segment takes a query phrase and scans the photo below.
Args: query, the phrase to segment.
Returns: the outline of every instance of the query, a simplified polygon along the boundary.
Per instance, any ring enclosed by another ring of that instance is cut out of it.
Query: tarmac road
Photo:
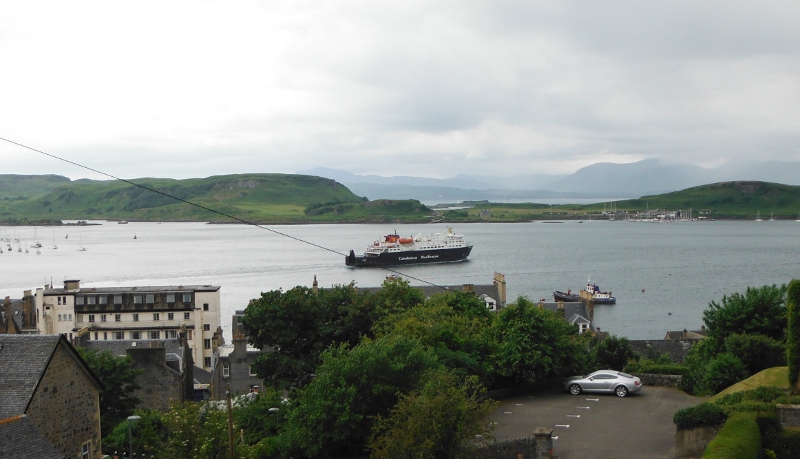
[[[650,386],[645,386],[640,392],[624,398],[611,394],[581,394],[576,397],[565,392],[553,391],[509,398],[502,400],[490,418],[497,423],[493,434],[497,441],[533,436],[532,432],[539,426],[553,429],[554,454],[560,459],[604,458],[634,458],[673,459],[675,455],[675,426],[673,422],[674,413],[679,409],[701,403],[704,399],[691,396],[674,388]]]

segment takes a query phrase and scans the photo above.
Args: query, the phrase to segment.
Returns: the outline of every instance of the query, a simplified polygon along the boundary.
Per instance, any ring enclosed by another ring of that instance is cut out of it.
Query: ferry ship
[[[455,262],[467,260],[473,245],[464,241],[463,235],[453,233],[452,228],[448,227],[448,232],[444,234],[438,233],[404,238],[395,233],[384,236],[384,241],[376,241],[366,249],[363,255],[355,255],[353,249],[345,259],[346,265],[353,267],[402,265],[413,264]]]

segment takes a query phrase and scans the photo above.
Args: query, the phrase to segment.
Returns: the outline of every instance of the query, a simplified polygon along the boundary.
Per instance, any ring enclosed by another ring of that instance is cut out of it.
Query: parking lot
[[[553,391],[509,398],[502,400],[490,418],[496,422],[494,436],[498,441],[531,436],[534,429],[541,426],[553,429],[554,454],[561,459],[596,458],[626,458],[636,457],[659,458],[675,458],[673,414],[679,409],[700,403],[703,399],[688,395],[674,388],[645,386],[641,392],[621,398],[614,395],[585,393],[575,396],[559,391]]]

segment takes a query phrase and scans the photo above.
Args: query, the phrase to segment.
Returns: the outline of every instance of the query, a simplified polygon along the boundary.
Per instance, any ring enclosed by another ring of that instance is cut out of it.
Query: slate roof
[[[67,293],[83,294],[100,293],[105,293],[109,294],[116,293],[152,293],[165,292],[169,293],[174,292],[176,293],[194,291],[201,292],[211,292],[220,290],[221,286],[209,285],[184,285],[180,286],[145,286],[123,287],[92,287],[66,290],[65,288],[51,288],[43,291],[43,295],[59,295]]]
[[[73,352],[89,376],[101,390],[102,384],[65,338],[61,335],[0,335],[0,420],[24,413],[50,361],[60,342]]]
[[[24,413],[47,366],[61,338],[61,335],[0,335],[0,418],[6,418]]]
[[[182,347],[179,339],[171,339],[159,340],[82,340],[79,345],[86,348],[95,349],[102,351],[108,351],[117,356],[127,356],[127,348],[136,347],[142,347],[146,348],[151,347],[151,343],[155,342],[158,347],[163,346],[169,360],[169,354],[181,354]]]
[[[29,459],[65,459],[65,456],[58,451],[27,416],[21,415],[4,419],[0,418],[0,458]]]

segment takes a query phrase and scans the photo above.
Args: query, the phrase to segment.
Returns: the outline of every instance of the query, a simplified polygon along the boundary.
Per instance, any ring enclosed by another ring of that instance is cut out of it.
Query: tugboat
[[[616,298],[612,296],[612,292],[602,292],[596,283],[592,283],[589,277],[587,281],[587,285],[581,290],[580,294],[572,294],[570,289],[566,292],[558,291],[554,291],[553,294],[556,301],[572,302],[585,301],[584,297],[591,298],[595,304],[616,304]]]
[[[472,248],[472,244],[465,242],[462,235],[453,233],[452,228],[448,227],[447,234],[438,233],[404,238],[395,233],[384,236],[384,241],[376,241],[366,249],[363,255],[357,256],[352,249],[349,255],[345,257],[345,264],[352,267],[381,266],[433,263],[455,262],[467,260]]]

